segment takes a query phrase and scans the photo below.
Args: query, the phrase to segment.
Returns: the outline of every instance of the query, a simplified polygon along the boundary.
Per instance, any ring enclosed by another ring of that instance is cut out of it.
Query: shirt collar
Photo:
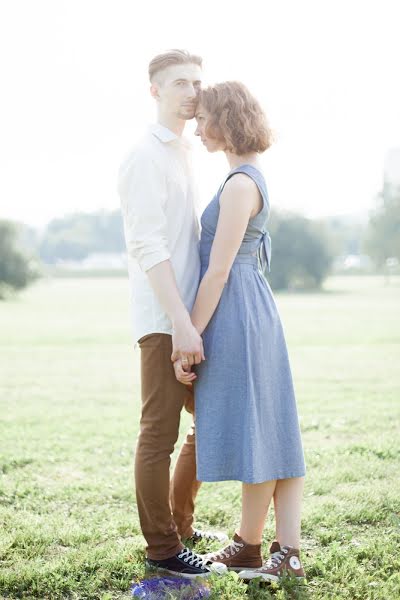
[[[176,141],[187,150],[192,150],[192,145],[188,138],[183,136],[179,136],[166,127],[159,123],[150,125],[150,132],[160,140],[161,142],[166,143]]]
[[[166,143],[180,138],[176,134],[166,127],[160,124],[161,123],[157,123],[150,126],[150,130],[152,134],[156,136],[161,142]]]

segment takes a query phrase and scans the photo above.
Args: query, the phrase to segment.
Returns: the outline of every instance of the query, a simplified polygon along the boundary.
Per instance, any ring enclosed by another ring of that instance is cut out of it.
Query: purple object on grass
[[[140,598],[144,600],[161,600],[174,591],[180,592],[179,597],[185,600],[199,600],[210,597],[210,591],[207,587],[192,580],[168,577],[147,579],[137,583],[131,588],[133,597]]]

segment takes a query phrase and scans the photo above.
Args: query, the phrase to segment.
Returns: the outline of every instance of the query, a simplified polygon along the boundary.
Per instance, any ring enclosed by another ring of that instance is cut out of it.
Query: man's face
[[[151,88],[152,95],[156,98],[159,103],[162,110],[183,120],[188,120],[194,117],[197,104],[197,99],[201,86],[201,81],[202,71],[200,66],[195,64],[185,64],[181,65],[172,65],[156,75]]]

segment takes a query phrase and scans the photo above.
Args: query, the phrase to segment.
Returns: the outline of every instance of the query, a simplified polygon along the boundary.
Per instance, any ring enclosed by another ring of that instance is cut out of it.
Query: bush
[[[0,299],[5,297],[9,291],[15,290],[19,290],[25,287],[39,276],[39,270],[37,264],[32,257],[27,256],[18,244],[18,231],[16,226],[10,222],[6,221],[0,221]]]
[[[272,289],[319,288],[329,273],[333,258],[330,240],[322,224],[294,214],[285,214],[272,212],[268,227],[272,240],[272,258],[271,271],[268,277]]]
[[[365,249],[373,259],[377,267],[381,269],[390,267],[391,262],[395,259],[400,262],[400,186],[389,186],[387,185],[378,198],[376,208],[371,214],[367,233],[364,242]]]

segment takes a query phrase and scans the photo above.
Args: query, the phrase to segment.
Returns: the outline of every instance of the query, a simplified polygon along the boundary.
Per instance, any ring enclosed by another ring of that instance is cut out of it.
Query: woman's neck
[[[242,155],[234,154],[228,151],[225,151],[225,155],[232,170],[233,169],[244,164],[249,164],[257,167],[260,165],[259,160],[259,155],[254,152]]]

